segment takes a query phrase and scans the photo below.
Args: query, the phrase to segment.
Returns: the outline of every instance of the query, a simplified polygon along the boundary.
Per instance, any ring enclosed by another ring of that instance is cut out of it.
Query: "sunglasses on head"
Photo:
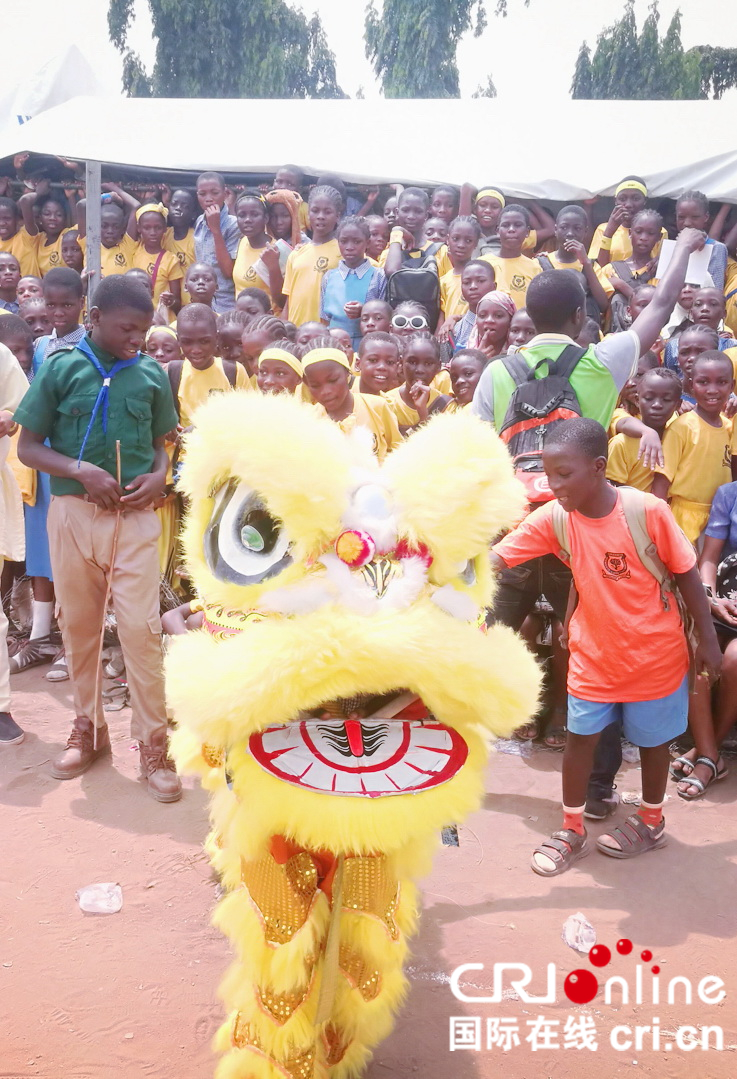
[[[402,315],[394,315],[391,322],[392,327],[399,329],[410,327],[417,330],[428,328],[428,321],[423,315],[417,315],[409,317]]]

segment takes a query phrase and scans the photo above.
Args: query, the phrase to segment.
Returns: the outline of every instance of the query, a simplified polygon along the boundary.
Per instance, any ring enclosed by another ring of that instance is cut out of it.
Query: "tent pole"
[[[92,297],[101,277],[101,165],[99,161],[92,161],[88,160],[85,167],[86,185],[86,222],[87,226],[86,237],[86,265],[90,275],[88,290],[88,309]]]

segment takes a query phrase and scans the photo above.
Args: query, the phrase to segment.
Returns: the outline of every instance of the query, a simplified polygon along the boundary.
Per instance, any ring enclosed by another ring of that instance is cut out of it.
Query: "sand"
[[[666,848],[625,864],[594,853],[558,879],[540,879],[529,870],[530,849],[558,825],[560,755],[540,750],[527,757],[494,752],[489,763],[486,804],[460,828],[460,847],[441,847],[431,876],[424,882],[424,916],[410,964],[411,992],[393,1035],[380,1047],[368,1072],[369,1079],[417,1075],[425,1079],[538,1079],[631,1076],[636,1070],[655,1079],[700,1075],[714,1079],[737,1076],[737,769],[696,804],[682,803],[671,783],[666,810],[670,840]],[[69,683],[49,685],[41,668],[13,678],[14,716],[27,732],[24,744],[0,750],[0,803],[3,823],[0,868],[0,1079],[208,1079],[215,1066],[209,1043],[223,1016],[215,989],[229,960],[227,944],[209,924],[217,887],[200,846],[206,832],[206,801],[195,783],[186,779],[183,801],[173,805],[156,804],[137,778],[138,755],[132,751],[127,710],[110,716],[113,755],[76,780],[60,783],[49,776],[49,761],[65,743],[71,713]],[[682,974],[696,984],[708,974],[723,978],[727,996],[721,1004],[637,1004],[604,1003],[601,991],[589,1005],[575,1006],[563,993],[563,980],[575,968],[597,969],[560,939],[565,919],[581,911],[615,956],[598,978],[622,974],[633,988],[641,950],[649,949],[662,981]],[[557,999],[553,1004],[525,1003],[506,982],[501,1003],[462,1003],[454,998],[448,982],[454,969],[465,962],[485,965],[463,979],[468,992],[491,996],[494,963],[526,963],[534,970],[529,992],[544,993],[547,963],[556,963]],[[74,896],[84,884],[118,881],[125,897],[122,911],[112,915],[84,914]],[[722,1026],[724,1051],[682,1050],[674,1043],[677,1026]],[[609,1044],[614,1026],[650,1026],[659,1019],[661,1049],[654,1050],[648,1032],[641,1047],[618,1051]],[[567,1017],[592,1019],[598,1040],[597,1051],[562,1047]],[[450,1016],[480,1021],[481,1049],[449,1049]],[[507,1051],[486,1047],[487,1019],[517,1021],[521,1043]],[[553,1029],[561,1046],[533,1051],[528,1024],[540,1015],[561,1025]],[[639,766],[626,764],[618,779],[620,791],[639,791]],[[615,941],[627,937],[635,947],[630,957],[616,954]]]

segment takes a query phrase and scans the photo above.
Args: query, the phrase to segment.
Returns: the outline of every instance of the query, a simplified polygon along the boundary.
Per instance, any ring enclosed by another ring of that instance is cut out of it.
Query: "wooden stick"
[[[119,531],[122,511],[118,508],[113,536],[110,566],[103,610],[103,614],[99,640],[95,687],[95,709],[101,692],[102,670],[101,665],[104,646],[104,638],[106,615],[111,595],[112,585],[118,542]],[[119,487],[122,486],[121,445],[120,440],[116,440],[116,476]],[[93,719],[93,750],[97,750],[97,724]]]

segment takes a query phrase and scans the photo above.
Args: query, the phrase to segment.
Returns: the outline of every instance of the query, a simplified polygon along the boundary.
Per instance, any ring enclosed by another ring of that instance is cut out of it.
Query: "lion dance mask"
[[[508,733],[535,712],[539,679],[535,662],[512,632],[499,625],[485,632],[484,611],[492,595],[487,551],[490,540],[521,517],[525,504],[506,451],[490,428],[465,412],[438,416],[378,465],[358,432],[347,438],[336,425],[290,398],[236,393],[213,398],[200,411],[188,444],[182,486],[191,503],[184,539],[188,567],[204,609],[204,629],[175,638],[167,660],[168,695],[178,725],[171,744],[181,772],[197,773],[211,794],[211,831],[206,846],[226,892],[213,917],[237,953],[220,989],[230,1014],[216,1037],[218,1079],[344,1079],[361,1074],[374,1048],[388,1033],[408,986],[402,969],[419,911],[415,879],[427,871],[441,826],[460,821],[480,805],[490,735]]]

